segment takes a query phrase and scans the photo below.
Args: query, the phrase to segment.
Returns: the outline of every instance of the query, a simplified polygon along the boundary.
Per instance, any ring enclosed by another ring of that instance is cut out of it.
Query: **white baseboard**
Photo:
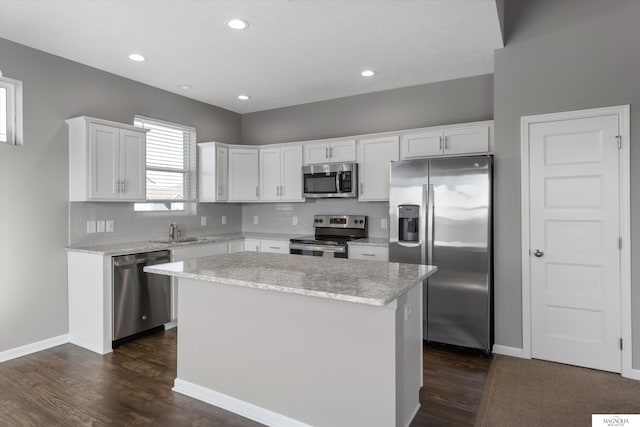
[[[413,420],[417,414],[420,408],[420,403],[418,403],[412,414],[405,424],[405,427],[409,427]]]
[[[227,395],[187,381],[176,378],[174,382],[173,391],[183,394],[221,408],[257,422],[270,426],[287,427],[310,427],[312,426],[269,410]]]
[[[13,359],[58,346],[69,342],[69,334],[65,334],[55,337],[49,338],[44,340],[7,350],[0,352],[0,363]]]
[[[640,380],[640,370],[636,369],[632,369],[631,372],[631,377],[629,378],[636,380]]]
[[[177,320],[174,320],[169,322],[165,324],[164,323],[165,330],[169,330],[177,327],[178,323],[177,324]]]
[[[526,358],[523,353],[523,350],[520,348],[518,348],[494,344],[493,349],[493,353],[508,356],[522,358]]]

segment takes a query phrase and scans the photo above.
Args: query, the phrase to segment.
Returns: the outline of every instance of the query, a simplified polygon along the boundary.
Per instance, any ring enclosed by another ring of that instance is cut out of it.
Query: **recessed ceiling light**
[[[371,77],[375,75],[376,73],[375,71],[371,70],[365,70],[361,72],[361,75],[364,77]]]
[[[136,62],[140,62],[145,61],[145,57],[139,54],[134,53],[129,55],[129,59]]]
[[[250,98],[249,96],[245,95],[239,95],[237,98],[240,100],[249,100]]]
[[[179,88],[185,90],[189,90],[193,88],[193,86],[189,84],[183,84],[178,86]]]
[[[232,18],[226,22],[227,26],[233,29],[238,30],[246,29],[249,25],[250,24],[246,21],[242,19],[236,18]]]

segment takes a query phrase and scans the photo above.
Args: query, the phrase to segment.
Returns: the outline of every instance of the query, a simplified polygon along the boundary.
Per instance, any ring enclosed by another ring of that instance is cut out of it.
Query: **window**
[[[0,143],[7,143],[13,145],[23,145],[22,124],[22,82],[4,77],[0,71]]]
[[[166,211],[178,211],[191,212],[195,210],[196,192],[196,128],[136,115],[134,121],[134,125],[150,130],[146,135],[146,203],[135,203],[134,210],[159,212]]]

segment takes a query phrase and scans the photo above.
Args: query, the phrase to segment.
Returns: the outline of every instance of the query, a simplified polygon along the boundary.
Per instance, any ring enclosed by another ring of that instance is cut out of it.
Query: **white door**
[[[90,199],[97,199],[114,200],[118,198],[119,164],[119,129],[113,127],[92,123],[89,126],[89,134],[90,144],[89,148],[90,166],[90,172],[89,195]]]
[[[146,200],[146,170],[145,166],[146,158],[146,138],[144,133],[122,129],[120,131],[120,179],[121,183],[120,192],[120,198],[125,200],[142,201]]]
[[[281,183],[280,200],[287,201],[303,201],[302,190],[302,145],[288,145],[281,148],[281,158],[282,164]]]
[[[259,198],[259,176],[258,171],[259,167],[258,150],[251,148],[228,148],[229,161],[228,165],[229,169],[229,190],[228,197],[229,201],[257,201]]]
[[[359,178],[360,186],[358,198],[361,201],[388,201],[389,197],[390,162],[399,160],[399,138],[396,134],[391,136],[383,137],[363,138],[358,141],[358,151],[357,155],[359,168]]]
[[[620,133],[617,114],[597,117],[534,123],[529,126],[530,227],[531,341],[532,356],[536,358],[615,372],[621,372],[621,352],[619,346],[621,334],[620,302],[621,286],[619,241],[620,225],[619,151],[617,137]]]
[[[260,158],[260,164],[259,168],[260,174],[260,201],[278,201],[280,194],[281,149],[279,148],[261,148],[259,152]]]

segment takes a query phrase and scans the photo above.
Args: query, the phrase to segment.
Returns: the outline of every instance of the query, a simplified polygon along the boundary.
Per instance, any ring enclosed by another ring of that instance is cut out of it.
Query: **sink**
[[[193,242],[201,240],[200,238],[196,237],[184,237],[186,238],[174,239],[166,239],[150,240],[151,243],[162,243],[167,244],[178,243]]]

